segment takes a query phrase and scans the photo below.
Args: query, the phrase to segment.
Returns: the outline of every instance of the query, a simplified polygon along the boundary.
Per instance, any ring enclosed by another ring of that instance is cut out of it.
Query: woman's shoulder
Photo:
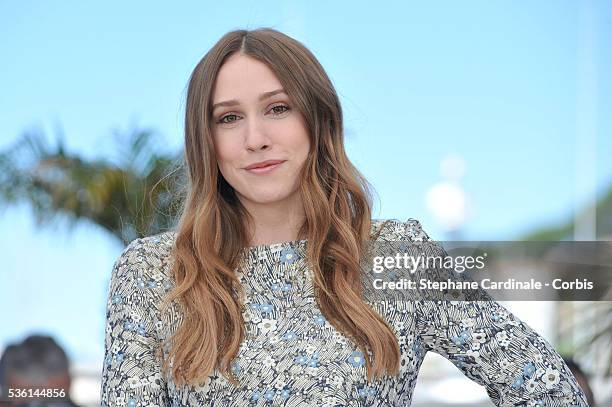
[[[171,318],[174,322],[176,310],[173,306],[170,314],[162,313],[161,305],[164,297],[175,286],[171,276],[171,254],[175,236],[174,232],[165,232],[159,234],[133,239],[125,248],[115,261],[112,271],[109,286],[109,293],[107,305],[107,316],[113,325],[125,322],[124,329],[145,332],[144,318]],[[160,330],[155,322],[156,335],[166,335],[166,329]],[[160,326],[165,327],[166,322]]]
[[[117,273],[126,272],[136,274],[143,279],[145,277],[157,280],[167,276],[171,260],[172,249],[176,235],[176,231],[167,231],[161,233],[135,239],[128,244],[115,262],[115,269]]]
[[[128,244],[125,250],[139,250],[144,251],[153,256],[165,256],[172,248],[176,237],[176,233],[173,229],[168,231],[135,239]]]
[[[387,241],[391,242],[396,241],[430,241],[431,239],[427,233],[423,229],[421,222],[414,218],[408,218],[405,222],[394,218],[389,219],[372,219],[371,226],[371,239],[378,241]]]

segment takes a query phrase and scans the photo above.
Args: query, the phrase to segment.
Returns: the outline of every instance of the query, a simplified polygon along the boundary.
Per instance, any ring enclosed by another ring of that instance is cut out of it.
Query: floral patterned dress
[[[231,369],[242,384],[237,388],[215,369],[202,385],[178,387],[171,379],[162,375],[156,351],[176,330],[182,317],[176,304],[162,313],[159,306],[163,296],[173,286],[170,255],[175,233],[167,232],[133,241],[116,261],[112,271],[107,308],[104,361],[101,390],[102,406],[336,406],[409,406],[423,358],[428,351],[436,352],[448,359],[470,379],[485,387],[493,403],[498,406],[587,406],[584,395],[567,367],[552,346],[527,325],[495,301],[438,301],[430,300],[375,302],[370,305],[384,317],[396,334],[401,351],[400,374],[366,382],[365,357],[359,348],[331,325],[318,309],[313,290],[312,275],[305,259],[306,240],[294,241],[246,248],[236,271],[244,287],[246,296],[244,315],[246,335]],[[431,241],[417,220],[409,218],[406,222],[373,220],[373,229],[382,227],[378,241]]]

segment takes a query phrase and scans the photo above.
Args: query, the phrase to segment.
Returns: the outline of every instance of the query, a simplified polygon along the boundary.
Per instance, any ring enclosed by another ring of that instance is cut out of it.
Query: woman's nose
[[[247,122],[245,138],[245,145],[248,150],[257,150],[267,146],[270,144],[270,140],[266,133],[265,127],[260,119],[254,118],[249,118]]]

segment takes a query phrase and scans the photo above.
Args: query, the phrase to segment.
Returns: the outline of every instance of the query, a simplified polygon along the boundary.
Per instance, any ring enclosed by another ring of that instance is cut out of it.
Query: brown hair
[[[266,27],[254,30],[235,30],[224,35],[198,63],[190,77],[187,93],[185,123],[185,154],[189,185],[173,248],[175,289],[170,292],[165,304],[177,299],[183,311],[184,319],[171,339],[172,376],[177,384],[202,382],[217,367],[233,384],[239,384],[229,368],[245,335],[241,286],[235,272],[241,252],[248,243],[246,226],[252,219],[218,169],[212,135],[211,98],[216,77],[224,61],[231,55],[238,52],[263,62],[275,73],[292,102],[305,119],[311,143],[311,149],[301,172],[300,192],[305,212],[305,219],[298,236],[307,239],[307,258],[313,271],[315,292],[321,312],[338,330],[351,338],[364,352],[368,380],[387,372],[397,374],[399,367],[399,347],[395,335],[384,319],[363,301],[359,261],[371,231],[371,187],[346,156],[343,143],[343,117],[338,97],[330,80],[316,58],[303,44],[282,33]],[[164,360],[164,371],[169,367]]]

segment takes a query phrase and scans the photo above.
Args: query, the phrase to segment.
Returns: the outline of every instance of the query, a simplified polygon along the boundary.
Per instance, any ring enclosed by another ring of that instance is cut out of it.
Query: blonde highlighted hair
[[[165,306],[176,299],[185,317],[170,341],[169,355],[172,367],[164,359],[164,370],[169,370],[175,382],[180,385],[201,383],[216,368],[234,384],[239,384],[230,369],[245,335],[241,285],[235,273],[242,249],[248,245],[247,228],[252,219],[218,169],[213,141],[212,94],[216,77],[225,60],[233,54],[240,53],[263,62],[275,73],[292,102],[303,116],[309,132],[311,149],[301,172],[300,192],[305,212],[305,220],[298,237],[307,239],[307,259],[313,271],[315,292],[319,308],[326,319],[361,348],[365,357],[368,380],[386,373],[397,374],[399,367],[399,347],[395,335],[384,319],[363,301],[359,261],[363,253],[365,242],[370,239],[372,198],[369,184],[349,160],[344,149],[342,112],[338,97],[329,78],[315,57],[303,44],[282,33],[266,27],[254,30],[235,30],[224,35],[198,63],[190,77],[187,93],[185,120],[185,157],[187,168],[188,190],[178,227],[172,254],[174,259],[172,273],[176,285],[165,300]]]

